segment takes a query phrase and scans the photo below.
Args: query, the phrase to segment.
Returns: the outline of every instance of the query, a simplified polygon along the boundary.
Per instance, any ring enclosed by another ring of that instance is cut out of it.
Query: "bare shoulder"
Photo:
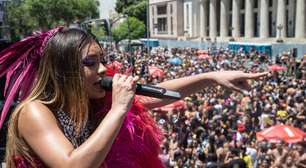
[[[22,136],[25,135],[31,135],[36,134],[42,131],[47,130],[51,127],[57,125],[57,122],[55,117],[50,109],[45,105],[38,101],[33,101],[24,105],[24,106],[21,110],[18,119],[18,129]]]

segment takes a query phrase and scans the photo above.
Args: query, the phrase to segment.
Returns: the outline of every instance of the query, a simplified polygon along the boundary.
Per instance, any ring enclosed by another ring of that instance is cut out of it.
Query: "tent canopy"
[[[151,39],[141,38],[140,41],[144,43],[146,46],[153,47],[158,47],[159,45],[159,40],[157,39]]]
[[[270,56],[271,58],[272,54],[272,44],[266,43],[252,43],[236,42],[229,42],[228,47],[230,49],[235,50],[233,51],[238,51],[241,47],[244,51],[248,51],[247,52],[251,50],[252,49],[257,49],[255,50],[261,53],[264,53]]]

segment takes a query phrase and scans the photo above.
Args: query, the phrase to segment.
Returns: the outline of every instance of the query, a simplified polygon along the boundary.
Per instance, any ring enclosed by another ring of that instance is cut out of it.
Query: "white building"
[[[150,20],[150,34],[152,38],[189,39],[208,40],[217,38],[221,40],[226,41],[233,39],[243,41],[251,41],[255,40],[264,41],[274,41],[281,38],[287,41],[306,41],[306,12],[305,8],[306,0],[149,0]]]

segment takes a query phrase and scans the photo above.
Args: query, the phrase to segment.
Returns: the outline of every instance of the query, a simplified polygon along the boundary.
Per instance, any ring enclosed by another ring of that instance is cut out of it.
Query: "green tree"
[[[28,35],[35,27],[38,27],[37,23],[34,18],[30,15],[29,11],[26,5],[20,2],[16,1],[12,1],[6,6],[7,16],[7,23],[10,27],[11,39],[14,41],[18,40],[24,36],[24,35]]]
[[[117,0],[116,5],[116,10],[118,13],[125,14],[129,16],[135,17],[137,18],[144,23],[146,23],[147,16],[146,13],[146,8],[148,4],[148,0]]]
[[[145,26],[143,22],[134,17],[129,17],[128,20],[126,20],[121,23],[116,27],[112,29],[112,34],[115,41],[118,42],[121,40],[130,38],[131,39],[137,39],[143,37],[145,33]],[[129,23],[129,28],[128,25],[128,21]]]
[[[6,10],[8,14],[8,22],[11,28],[11,34],[17,37],[20,35],[26,35],[34,30],[42,30],[49,29],[55,26],[60,25],[67,25],[71,24],[75,19],[80,20],[88,18],[93,18],[98,16],[97,4],[96,0],[22,0],[13,0],[7,6]]]
[[[91,33],[96,36],[98,40],[102,40],[103,36],[104,38],[106,34],[106,32],[102,26],[98,24],[93,24],[90,29]]]

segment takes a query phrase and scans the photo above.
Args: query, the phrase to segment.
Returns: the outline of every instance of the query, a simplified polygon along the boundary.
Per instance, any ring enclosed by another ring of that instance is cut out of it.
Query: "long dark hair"
[[[18,117],[21,110],[27,103],[34,101],[39,101],[49,107],[51,111],[55,113],[58,109],[68,113],[74,122],[77,133],[81,130],[87,122],[89,113],[88,106],[89,100],[84,88],[84,76],[81,59],[82,59],[82,52],[85,47],[93,42],[96,42],[94,36],[80,29],[63,28],[48,40],[47,44],[43,51],[43,54],[40,61],[36,79],[34,82],[33,88],[29,96],[25,100],[20,103],[13,113],[10,119],[8,134],[8,138],[6,150],[6,161],[9,168],[14,165],[13,156],[22,156],[31,163],[33,163],[33,153],[31,149],[23,139],[19,136],[18,129]]]

